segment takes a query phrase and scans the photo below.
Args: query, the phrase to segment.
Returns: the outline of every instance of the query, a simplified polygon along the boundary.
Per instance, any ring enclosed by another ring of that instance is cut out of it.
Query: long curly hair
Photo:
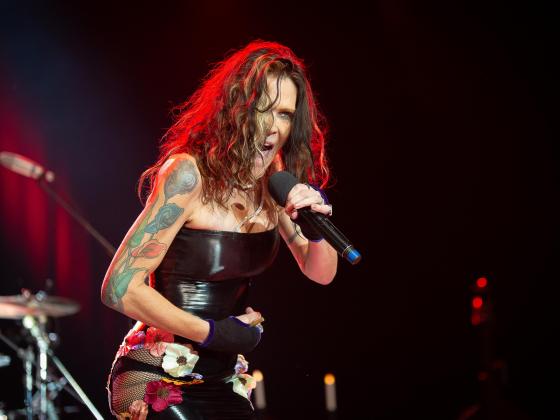
[[[145,187],[151,193],[159,168],[174,154],[186,152],[195,157],[202,180],[202,201],[224,207],[234,188],[257,184],[252,171],[255,159],[265,139],[266,127],[264,115],[270,110],[277,98],[270,98],[267,92],[267,76],[289,77],[297,87],[296,111],[293,117],[290,135],[280,154],[280,167],[292,173],[302,182],[308,182],[324,189],[329,179],[329,170],[325,150],[325,121],[316,104],[303,61],[296,56],[291,49],[278,43],[256,40],[239,50],[232,53],[222,61],[215,64],[201,85],[187,101],[174,108],[176,119],[161,140],[159,160],[141,175],[138,186],[140,200]]]

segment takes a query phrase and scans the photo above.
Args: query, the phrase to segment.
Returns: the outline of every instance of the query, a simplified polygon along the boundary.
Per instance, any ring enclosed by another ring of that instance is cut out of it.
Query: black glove
[[[257,326],[251,326],[233,316],[217,321],[207,319],[210,325],[210,331],[208,337],[199,345],[213,351],[242,354],[250,352],[256,347],[260,340],[261,336],[261,328]]]

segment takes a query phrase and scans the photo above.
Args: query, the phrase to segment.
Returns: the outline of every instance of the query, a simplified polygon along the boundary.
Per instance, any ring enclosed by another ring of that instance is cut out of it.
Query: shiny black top
[[[211,318],[217,320],[233,315],[244,313],[245,303],[251,277],[261,273],[273,262],[279,248],[279,237],[277,228],[259,233],[245,233],[222,231],[200,230],[183,227],[175,237],[164,258],[155,272],[155,288],[173,304],[204,319]]]

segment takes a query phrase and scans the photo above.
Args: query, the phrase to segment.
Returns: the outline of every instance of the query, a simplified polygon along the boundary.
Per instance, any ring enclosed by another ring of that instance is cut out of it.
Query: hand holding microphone
[[[361,255],[350,242],[332,223],[325,214],[313,211],[313,204],[320,205],[317,203],[310,203],[311,207],[307,206],[302,208],[297,209],[297,216],[294,222],[299,224],[305,236],[311,240],[319,240],[323,238],[343,257],[353,265],[358,263],[361,259]],[[294,188],[303,188],[297,187],[298,181],[291,173],[285,171],[281,171],[272,175],[269,180],[269,190],[272,196],[277,203],[284,207],[288,196]],[[332,207],[330,207],[327,212],[332,215]],[[316,211],[323,208],[315,207]],[[327,204],[322,204],[319,206],[324,206]]]

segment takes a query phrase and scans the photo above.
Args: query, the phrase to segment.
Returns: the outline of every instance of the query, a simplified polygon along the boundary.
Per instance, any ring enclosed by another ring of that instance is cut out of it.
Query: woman
[[[332,210],[318,188],[309,185],[325,186],[329,174],[325,155],[323,129],[303,64],[289,48],[273,42],[254,41],[216,65],[193,96],[179,108],[179,116],[164,138],[159,161],[141,176],[139,190],[147,183],[149,194],[145,207],[125,237],[108,269],[102,288],[102,301],[111,308],[139,321],[123,341],[111,370],[108,386],[112,413],[120,418],[147,418],[176,419],[253,419],[253,409],[248,397],[254,382],[248,374],[243,354],[252,350],[260,341],[262,315],[245,305],[250,279],[271,265],[277,251],[280,233],[305,275],[317,283],[329,284],[336,274],[337,254],[318,233],[297,218],[299,209],[304,207],[328,215]],[[284,209],[274,204],[267,187],[268,176],[281,169],[290,170],[300,181],[290,190]]]

